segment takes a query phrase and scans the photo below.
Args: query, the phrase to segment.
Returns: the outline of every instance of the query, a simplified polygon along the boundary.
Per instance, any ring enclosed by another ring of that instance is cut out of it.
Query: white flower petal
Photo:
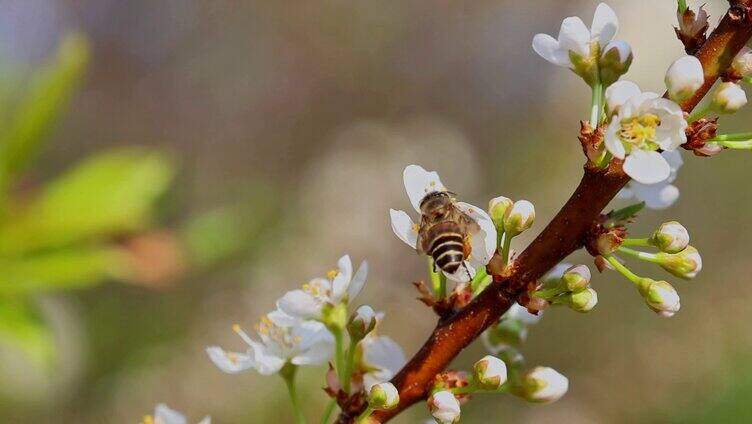
[[[641,91],[637,84],[633,82],[625,80],[621,80],[616,82],[607,88],[605,92],[607,111],[609,115],[617,113],[622,105],[623,105],[631,98],[639,95]]]
[[[476,206],[463,202],[457,202],[456,207],[469,216],[479,225],[480,231],[470,239],[471,247],[471,254],[469,260],[474,267],[479,267],[487,265],[496,250],[497,244],[497,232],[494,224],[487,212]]]
[[[160,424],[186,424],[186,420],[185,416],[163,404],[158,404],[155,409],[155,413],[154,417],[156,422]]]
[[[346,292],[352,278],[352,263],[349,255],[343,255],[338,261],[338,266],[339,270],[332,282],[332,293],[331,297],[334,302],[339,302]]]
[[[390,209],[391,223],[393,231],[398,238],[413,248],[416,249],[418,233],[415,228],[415,224],[406,212]]]
[[[594,40],[598,40],[602,48],[604,46],[612,40],[618,31],[619,25],[618,19],[616,13],[606,3],[600,3],[595,12],[591,27],[591,38]]]
[[[405,168],[403,175],[404,183],[406,191],[411,203],[416,211],[420,213],[420,202],[430,193],[441,191],[447,191],[436,172],[430,172],[417,165],[410,165]]]
[[[358,294],[360,293],[366,282],[368,271],[368,263],[364,259],[360,265],[348,287],[348,297],[350,302],[357,297]]]
[[[211,424],[211,417],[208,416],[206,417],[197,424]]]
[[[394,340],[387,336],[372,335],[365,338],[361,343],[363,351],[363,360],[369,369],[374,369],[364,375],[364,384],[367,390],[374,384],[390,380],[406,363],[406,358],[403,350]]]
[[[606,130],[604,138],[604,143],[607,150],[615,157],[619,159],[624,159],[626,152],[623,144],[621,140],[618,135],[618,132],[620,128],[620,124],[619,120],[615,117],[609,125]]]
[[[679,150],[673,150],[669,151],[665,151],[660,154],[665,158],[671,169],[671,173],[670,177],[665,181],[669,183],[673,182],[676,178],[679,170],[683,164],[683,160],[681,154]]]
[[[569,68],[573,67],[568,52],[561,48],[559,42],[548,34],[538,34],[534,36],[532,46],[534,51],[544,59],[556,65]]]
[[[636,181],[645,184],[654,184],[667,179],[670,175],[670,168],[668,163],[661,154],[655,151],[634,150],[626,158],[623,166],[624,172]]]
[[[205,349],[212,362],[221,370],[226,373],[233,374],[241,372],[255,367],[255,363],[254,358],[250,355],[245,353],[227,352],[217,346],[211,346]]]
[[[579,17],[568,17],[563,20],[558,38],[560,44],[560,48],[566,51],[571,51],[583,57],[588,57],[590,54],[590,42],[591,40],[590,31]]]
[[[321,311],[322,303],[317,299],[305,291],[298,289],[299,290],[288,291],[283,297],[277,301],[277,306],[281,311],[290,316],[306,319],[311,318],[318,317]]]
[[[267,316],[272,323],[277,326],[282,327],[289,327],[297,324],[300,322],[301,318],[290,315],[279,309],[275,309],[275,310],[267,314]]]
[[[321,339],[309,346],[307,350],[293,357],[290,362],[295,365],[320,365],[325,363],[333,356],[334,350],[333,342]]]
[[[253,354],[254,367],[259,374],[264,375],[269,375],[276,374],[284,366],[286,359],[273,354],[260,344],[250,346]]]

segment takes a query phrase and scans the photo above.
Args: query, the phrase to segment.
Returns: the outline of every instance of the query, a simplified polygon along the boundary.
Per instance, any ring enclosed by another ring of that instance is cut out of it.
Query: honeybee
[[[470,279],[472,276],[464,261],[470,257],[471,251],[470,238],[480,231],[480,227],[476,221],[458,207],[454,194],[446,191],[431,192],[423,198],[420,204],[421,220],[418,232],[417,250],[432,257],[435,272],[436,267],[449,274],[454,274],[463,266],[467,272]]]

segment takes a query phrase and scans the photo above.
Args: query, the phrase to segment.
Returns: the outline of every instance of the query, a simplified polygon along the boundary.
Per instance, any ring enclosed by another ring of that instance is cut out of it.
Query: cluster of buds
[[[649,307],[661,316],[669,317],[674,315],[680,308],[680,299],[675,289],[667,281],[658,281],[648,278],[638,276],[624,265],[623,261],[614,254],[618,253],[658,265],[665,270],[675,276],[684,279],[693,279],[702,268],[702,260],[698,250],[689,244],[689,234],[685,227],[676,221],[664,222],[649,238],[638,239],[624,238],[612,254],[606,254],[596,257],[596,261],[601,271],[607,268],[617,270],[635,285]],[[654,247],[659,251],[654,253],[635,250],[627,246],[638,247]]]
[[[495,256],[489,264],[489,268],[500,274],[511,260],[513,253],[511,250],[511,243],[512,239],[532,227],[535,220],[535,209],[533,204],[526,200],[513,201],[500,195],[489,202],[489,214],[496,228],[497,238],[497,244],[499,255]]]
[[[597,305],[598,299],[596,291],[590,287],[591,272],[586,265],[570,266],[562,272],[556,269],[545,277],[539,282],[534,290],[528,292],[528,306],[539,310],[550,305],[559,305],[566,306],[578,312],[589,312]]]

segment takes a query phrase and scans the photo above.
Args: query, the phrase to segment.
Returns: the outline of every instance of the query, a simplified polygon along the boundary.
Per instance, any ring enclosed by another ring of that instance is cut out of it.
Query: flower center
[[[658,147],[654,142],[657,128],[661,122],[659,117],[654,114],[647,113],[640,116],[622,120],[618,134],[620,139],[625,143],[627,147],[632,147],[642,149],[654,149]]]
[[[298,336],[293,336],[291,333],[289,328],[285,327],[280,327],[276,325],[265,315],[261,317],[260,321],[256,326],[256,331],[261,335],[267,337],[272,341],[281,347],[286,350],[291,350],[299,344],[302,339]],[[237,329],[234,329],[237,333]]]
[[[327,278],[331,281],[333,281],[336,276],[337,276],[338,272],[337,270],[331,270],[326,273]]]

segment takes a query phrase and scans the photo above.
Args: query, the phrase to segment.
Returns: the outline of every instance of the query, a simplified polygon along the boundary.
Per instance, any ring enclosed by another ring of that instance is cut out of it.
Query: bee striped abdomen
[[[436,266],[442,270],[451,273],[455,273],[462,264],[465,258],[464,251],[464,235],[459,231],[459,227],[456,223],[450,222],[443,222],[432,227],[428,232],[426,253],[432,257]]]

